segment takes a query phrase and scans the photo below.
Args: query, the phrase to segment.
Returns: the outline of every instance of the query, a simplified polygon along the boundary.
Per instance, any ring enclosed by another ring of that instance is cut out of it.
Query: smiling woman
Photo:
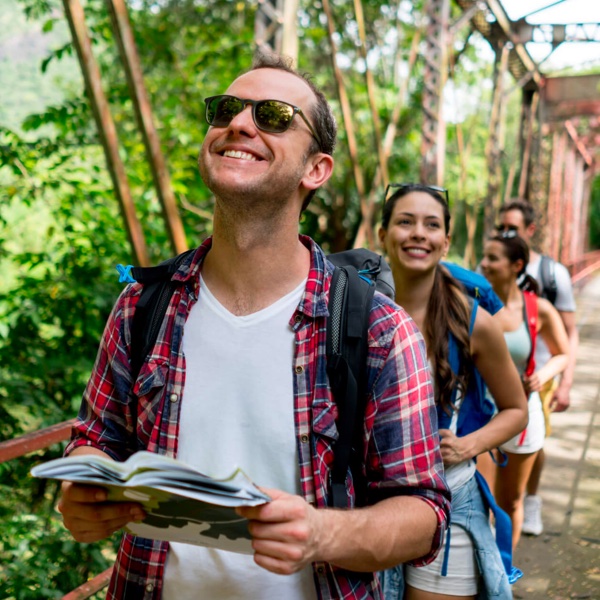
[[[388,257],[394,277],[397,303],[405,309],[417,324],[425,339],[430,367],[436,384],[435,397],[439,422],[449,423],[446,429],[440,429],[440,446],[448,483],[452,493],[451,531],[445,549],[432,564],[422,567],[406,566],[407,595],[403,596],[397,585],[402,566],[384,572],[383,579],[386,600],[428,600],[448,597],[510,599],[512,592],[488,520],[488,515],[475,474],[475,457],[516,434],[525,424],[526,402],[517,372],[512,363],[498,323],[474,301],[469,299],[461,286],[440,263],[449,249],[450,239],[449,231],[450,219],[446,189],[418,184],[394,184],[388,187],[393,192],[385,203],[379,237]],[[499,413],[482,427],[470,416],[480,409],[472,399],[471,384],[480,374],[496,399]],[[450,342],[459,350],[458,366],[451,367]],[[486,556],[484,560],[476,561],[475,552],[479,557]]]

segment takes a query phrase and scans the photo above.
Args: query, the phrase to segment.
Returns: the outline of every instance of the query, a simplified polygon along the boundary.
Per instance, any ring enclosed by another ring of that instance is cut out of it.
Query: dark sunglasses
[[[412,187],[418,185],[422,188],[442,195],[445,199],[447,205],[449,205],[449,194],[447,189],[439,186],[409,183],[391,183],[387,186],[384,197],[384,202],[388,201],[390,189],[394,191],[393,192]]]
[[[510,239],[518,237],[518,233],[517,228],[508,228],[507,226],[507,228],[499,230],[498,237],[500,237],[504,239]]]
[[[251,105],[253,120],[258,129],[270,133],[282,133],[289,129],[296,114],[299,114],[304,121],[321,149],[322,145],[320,138],[300,108],[283,101],[270,99],[262,100],[243,99],[229,95],[218,95],[205,99],[206,107],[205,116],[208,124],[214,127],[227,127],[235,117],[244,110],[247,105]]]
[[[496,231],[500,233],[507,232],[518,232],[518,227],[514,225],[510,225],[498,224],[495,227]]]

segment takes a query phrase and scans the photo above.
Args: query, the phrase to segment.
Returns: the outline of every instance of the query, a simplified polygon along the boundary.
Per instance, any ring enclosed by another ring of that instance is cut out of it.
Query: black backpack
[[[558,291],[557,286],[555,268],[555,261],[551,258],[545,255],[541,255],[540,274],[542,284],[540,293],[542,297],[548,299],[550,303],[554,305],[556,300]]]
[[[338,439],[335,446],[335,455],[331,481],[332,488],[331,505],[337,508],[347,508],[346,478],[349,467],[351,469],[356,495],[356,506],[365,505],[366,484],[362,476],[362,421],[367,397],[366,366],[369,319],[375,289],[394,300],[394,282],[389,266],[382,256],[365,249],[355,249],[329,255],[328,259],[335,267],[331,283],[328,307],[330,316],[327,323],[327,371],[332,391],[338,407]],[[145,359],[154,346],[172,295],[181,282],[170,280],[193,248],[154,267],[134,267],[126,269],[119,265],[120,272],[125,272],[134,280],[144,286],[136,307],[131,328],[131,375],[134,382]]]

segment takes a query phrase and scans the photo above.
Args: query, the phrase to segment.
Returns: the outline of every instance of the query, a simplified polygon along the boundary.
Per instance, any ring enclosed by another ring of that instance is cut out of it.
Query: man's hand
[[[58,511],[62,514],[64,525],[78,542],[90,543],[106,538],[132,521],[142,521],[146,516],[140,504],[128,502],[107,502],[107,491],[99,487],[63,482],[62,487],[62,496],[58,504]]]
[[[550,409],[554,412],[564,412],[569,408],[570,404],[570,387],[559,385],[555,391],[550,402]]]
[[[253,538],[252,546],[255,552],[254,559],[257,564],[267,570],[277,574],[291,574],[299,571],[312,562],[319,559],[319,539],[326,533],[321,526],[323,512],[313,507],[299,496],[289,494],[279,490],[262,488],[264,492],[272,498],[272,502],[255,507],[242,507],[235,510],[239,515],[249,519],[249,530]]]

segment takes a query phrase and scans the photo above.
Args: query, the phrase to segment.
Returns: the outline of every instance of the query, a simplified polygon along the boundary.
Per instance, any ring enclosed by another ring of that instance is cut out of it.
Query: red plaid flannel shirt
[[[135,382],[130,381],[129,358],[131,320],[142,287],[136,283],[128,286],[120,296],[107,322],[96,361],[66,453],[79,446],[92,445],[122,462],[139,448],[170,456],[177,456],[178,419],[185,378],[185,361],[182,351],[182,338],[185,321],[199,294],[199,274],[203,258],[212,245],[210,239],[185,260],[172,278],[182,283],[174,294],[154,349],[146,360]],[[364,418],[364,430],[366,454],[367,499],[372,502],[395,495],[415,495],[431,506],[438,517],[438,527],[430,555],[413,562],[416,566],[426,564],[437,555],[449,512],[449,494],[444,478],[439,446],[432,385],[422,338],[409,316],[380,294],[375,294],[369,331],[368,376],[369,395]],[[328,292],[333,268],[320,248],[310,238],[302,237],[302,241],[311,251],[311,266],[304,294],[290,322],[296,336],[294,364],[295,422],[302,492],[305,499],[319,507],[326,507],[329,493],[329,473],[337,431],[336,426],[337,408],[329,387],[326,372],[326,325]],[[129,598],[155,600],[160,598],[168,544],[124,534],[107,597],[114,600]],[[379,584],[374,574],[349,572],[325,563],[314,563],[313,568],[317,593],[320,599],[381,599]],[[349,498],[352,505],[354,490],[349,476]]]

